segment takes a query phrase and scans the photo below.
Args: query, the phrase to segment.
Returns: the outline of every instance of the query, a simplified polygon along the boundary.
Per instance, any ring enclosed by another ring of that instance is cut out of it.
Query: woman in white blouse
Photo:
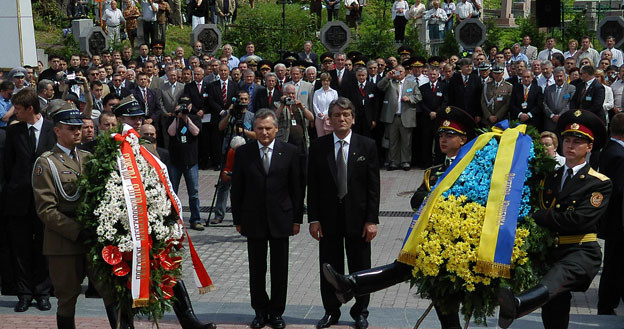
[[[395,32],[395,43],[402,43],[404,39],[405,33],[405,28],[407,21],[409,9],[409,5],[407,1],[403,0],[396,0],[392,6],[392,19],[394,24]]]
[[[614,105],[614,99],[613,92],[610,86],[608,86],[605,80],[605,74],[603,70],[599,69],[598,68],[595,72],[595,77],[597,81],[598,81],[604,86],[605,90],[605,98],[603,104],[603,109],[605,112],[605,116],[608,117],[608,114],[611,109],[613,109]]]
[[[570,39],[568,43],[568,45],[569,49],[563,54],[565,59],[569,58],[573,58],[576,59],[578,55],[578,41],[574,39]]]
[[[337,91],[330,87],[331,77],[328,73],[322,73],[320,77],[322,88],[320,88],[314,92],[313,103],[315,118],[315,125],[318,137],[326,135],[333,131],[329,121],[328,113],[329,105],[332,101],[338,98]]]

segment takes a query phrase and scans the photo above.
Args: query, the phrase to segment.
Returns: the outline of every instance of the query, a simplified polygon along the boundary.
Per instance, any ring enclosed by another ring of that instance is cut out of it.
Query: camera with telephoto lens
[[[286,97],[284,100],[284,104],[287,105],[294,105],[295,103],[295,99],[294,99],[290,97]]]
[[[190,98],[186,97],[181,97],[179,101],[179,107],[175,112],[176,116],[177,115],[180,113],[184,114],[182,115],[186,115],[190,114],[190,110],[188,107],[188,106],[190,103]]]
[[[66,85],[71,86],[77,84],[81,85],[85,83],[78,77],[77,77],[75,73],[69,73],[71,74],[63,73],[62,78],[62,80]]]

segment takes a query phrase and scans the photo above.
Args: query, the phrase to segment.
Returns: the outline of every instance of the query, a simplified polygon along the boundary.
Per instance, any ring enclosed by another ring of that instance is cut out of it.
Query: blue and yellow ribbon
[[[493,128],[492,132],[484,133],[461,148],[455,160],[440,178],[430,194],[423,202],[414,216],[398,258],[400,262],[415,266],[417,255],[415,251],[422,241],[424,231],[428,224],[430,216],[436,202],[445,191],[451,188],[457,179],[472,160],[476,152],[486,146],[491,138],[500,137],[500,142],[494,165],[486,210],[486,214],[477,255],[477,264],[476,271],[495,277],[510,277],[510,265],[517,221],[530,150],[532,146],[532,140],[529,136],[525,135],[526,125],[520,125],[515,128],[508,128],[508,121],[503,121]]]

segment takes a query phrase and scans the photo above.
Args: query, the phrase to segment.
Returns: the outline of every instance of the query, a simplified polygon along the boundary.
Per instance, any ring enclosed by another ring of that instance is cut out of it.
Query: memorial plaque
[[[476,47],[481,45],[485,42],[486,38],[486,27],[479,19],[473,18],[462,21],[455,29],[455,34],[457,42],[465,49],[469,49],[472,50]]]
[[[598,38],[602,45],[606,47],[606,38],[609,36],[613,36],[615,39],[615,47],[618,48],[624,43],[624,18],[620,16],[609,16],[600,21],[598,25]]]
[[[331,21],[324,25],[320,32],[321,40],[322,44],[331,52],[339,52],[345,49],[349,44],[351,40],[351,33],[349,28],[344,22],[340,21]]]
[[[196,26],[191,33],[191,45],[194,45],[198,40],[202,43],[204,52],[214,55],[221,47],[222,41],[222,35],[220,29],[214,24],[201,24]]]
[[[94,25],[92,19],[75,19],[77,20],[72,20],[71,25],[72,23],[72,33],[75,39],[77,40],[81,37],[86,35]]]
[[[95,54],[101,54],[104,50],[108,49],[109,38],[105,33],[100,27],[93,27],[86,35],[79,38],[79,43],[81,51],[87,52],[91,57]]]

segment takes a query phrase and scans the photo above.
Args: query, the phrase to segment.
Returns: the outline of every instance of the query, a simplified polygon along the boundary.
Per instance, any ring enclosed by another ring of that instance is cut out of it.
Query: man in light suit
[[[354,133],[351,128],[355,118],[355,106],[346,98],[340,97],[329,104],[329,115],[333,133],[313,140],[310,147],[308,178],[308,209],[309,231],[312,237],[319,241],[319,262],[322,272],[323,264],[328,264],[339,273],[344,273],[344,255],[346,250],[348,269],[351,273],[371,268],[371,241],[377,234],[380,187],[379,169],[375,141]],[[322,275],[321,280],[321,293],[325,314],[317,324],[317,328],[326,328],[337,323],[340,317],[340,303],[328,281]],[[355,304],[351,307],[350,314],[355,321],[355,329],[366,329],[368,325],[368,313],[369,295],[357,296]]]
[[[492,70],[493,79],[484,86],[484,90],[481,96],[481,102],[482,114],[481,121],[484,126],[489,127],[493,126],[497,122],[501,121],[508,118],[508,114],[513,86],[508,82],[503,80],[504,67],[496,63]]]
[[[571,85],[566,82],[566,78],[565,69],[562,67],[557,67],[554,71],[555,84],[551,85],[545,89],[544,96],[544,103],[543,107],[544,111],[543,130],[554,132],[560,115],[569,110],[570,108],[570,102],[576,90],[575,86]]]
[[[148,61],[144,63],[144,73],[147,74],[149,81],[149,88],[152,89],[159,89],[162,84],[163,84],[163,80],[159,78],[158,74],[158,70],[159,69],[155,68],[155,63],[151,61]]]
[[[177,82],[177,72],[174,68],[167,72],[167,79],[169,80],[160,87],[162,104],[162,118],[160,121],[161,125],[160,130],[162,132],[167,131],[166,122],[165,118],[170,117],[175,115],[175,109],[181,96],[184,94],[184,83]],[[163,145],[167,150],[169,147],[169,134],[160,133],[158,136],[164,136],[160,145]]]
[[[301,194],[298,152],[295,146],[275,139],[278,128],[276,113],[266,108],[256,112],[254,120],[254,131],[258,141],[245,144],[236,150],[233,172],[231,194],[233,220],[237,231],[247,238],[250,278],[251,305],[256,315],[249,327],[256,329],[264,327],[267,322],[275,329],[285,328],[285,323],[281,316],[285,309],[287,292],[289,236],[298,234],[303,216],[303,198]],[[266,294],[267,244],[270,248],[271,296]]]
[[[378,83],[378,88],[385,93],[381,113],[380,121],[386,123],[386,135],[390,139],[390,144],[387,161],[389,163],[388,170],[396,170],[400,164],[402,169],[407,171],[410,170],[412,142],[412,129],[416,127],[416,116],[417,104],[422,98],[417,81],[408,81],[405,79],[406,73],[405,68],[401,65],[399,65],[387,73]]]
[[[293,66],[290,71],[290,76],[291,80],[285,84],[291,84],[295,86],[297,94],[297,99],[303,103],[308,109],[313,109],[313,102],[314,86],[310,83],[303,80],[303,76],[301,70],[298,66]]]
[[[520,52],[527,56],[529,60],[529,65],[533,60],[537,59],[538,51],[536,47],[531,45],[531,37],[527,35],[523,37],[523,45]]]

